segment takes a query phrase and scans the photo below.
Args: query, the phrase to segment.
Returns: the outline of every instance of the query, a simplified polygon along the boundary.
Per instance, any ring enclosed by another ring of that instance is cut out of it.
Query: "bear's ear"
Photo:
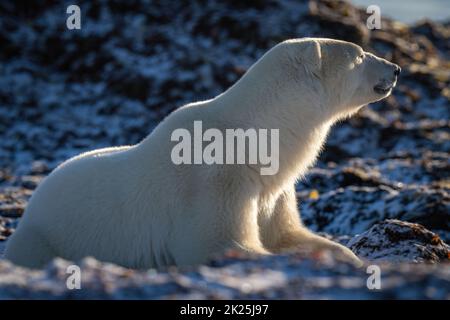
[[[321,69],[322,59],[321,47],[319,42],[315,40],[311,40],[306,42],[302,52],[303,58],[305,64],[308,69],[313,72],[318,71]]]

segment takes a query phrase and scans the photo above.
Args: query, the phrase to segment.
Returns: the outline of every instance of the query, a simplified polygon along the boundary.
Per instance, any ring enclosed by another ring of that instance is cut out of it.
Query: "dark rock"
[[[408,187],[395,190],[382,185],[377,188],[371,187],[356,187],[352,186],[331,191],[322,195],[317,199],[300,199],[300,211],[306,225],[317,231],[325,232],[336,235],[355,235],[363,232],[376,223],[385,219],[398,219],[411,222],[417,222],[438,233],[447,241],[450,237],[450,198],[447,192],[437,189],[430,189],[422,187]]]
[[[376,224],[367,231],[351,239],[347,245],[353,251],[360,257],[373,261],[410,262],[428,262],[432,263],[443,262],[449,262],[450,258],[450,247],[440,239],[438,235],[430,231],[418,224],[410,223],[397,220],[386,220]]]
[[[320,0],[320,1],[313,0],[309,2],[310,8],[310,13],[312,18],[317,20],[326,33],[325,36],[353,42],[365,46],[369,41],[369,32],[362,20],[359,10],[350,5],[345,1]]]
[[[0,215],[4,217],[10,217],[17,218],[21,216],[24,211],[24,207],[16,206],[18,205],[1,204],[0,207]]]

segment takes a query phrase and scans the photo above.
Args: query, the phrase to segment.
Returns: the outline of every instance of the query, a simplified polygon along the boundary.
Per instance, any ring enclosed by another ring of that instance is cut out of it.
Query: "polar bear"
[[[54,257],[76,260],[89,256],[131,268],[156,268],[171,265],[193,265],[205,262],[213,255],[232,248],[256,254],[266,255],[295,250],[331,250],[338,258],[358,265],[362,262],[346,247],[312,233],[301,223],[294,186],[297,179],[303,176],[314,162],[333,123],[353,114],[364,105],[387,97],[395,85],[400,68],[396,65],[367,52],[354,44],[338,40],[318,38],[304,38],[284,41],[271,49],[250,68],[241,79],[223,93],[210,100],[188,104],[171,113],[138,145],[96,150],[76,156],[57,167],[39,186],[31,198],[17,230],[8,242],[5,257],[17,264],[34,268],[41,267]],[[279,128],[279,170],[273,175],[262,175],[258,169],[262,164],[211,165],[203,164],[174,164],[170,155],[174,146],[171,135],[175,129],[183,128],[192,131],[194,121],[202,121],[203,126],[224,130],[228,128]]]

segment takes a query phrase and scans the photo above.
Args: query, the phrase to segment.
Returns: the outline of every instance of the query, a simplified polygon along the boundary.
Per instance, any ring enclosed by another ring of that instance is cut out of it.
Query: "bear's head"
[[[351,115],[363,105],[383,99],[389,95],[396,83],[399,74],[401,70],[399,66],[365,51],[357,45],[349,42],[322,38],[304,38],[284,41],[273,49],[284,66],[288,66],[291,91],[297,92],[299,100],[321,101],[315,108],[328,109],[323,111],[330,112],[331,116],[338,117]]]

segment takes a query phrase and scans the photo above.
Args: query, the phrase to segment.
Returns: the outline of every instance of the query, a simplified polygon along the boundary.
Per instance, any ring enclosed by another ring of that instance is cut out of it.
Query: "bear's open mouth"
[[[382,84],[378,84],[375,86],[374,87],[374,91],[379,94],[385,94],[389,92],[393,87],[394,85],[393,83],[389,83],[389,84],[384,83]]]

